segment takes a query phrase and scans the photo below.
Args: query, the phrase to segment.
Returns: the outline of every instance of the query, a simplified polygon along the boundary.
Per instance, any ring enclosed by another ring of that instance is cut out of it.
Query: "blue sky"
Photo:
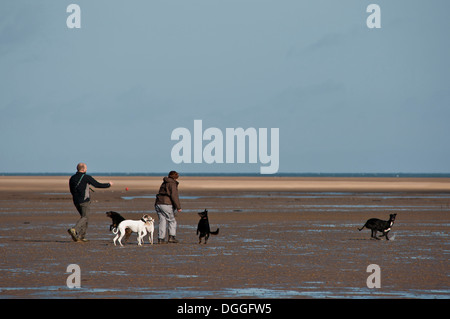
[[[260,164],[215,164],[173,163],[170,152],[176,142],[170,139],[175,128],[184,127],[193,132],[194,120],[202,120],[203,128],[215,127],[225,132],[226,128],[279,128],[279,172],[334,172],[450,172],[450,124],[450,41],[448,36],[450,4],[447,0],[418,1],[294,0],[211,0],[53,1],[2,0],[0,4],[0,172],[73,172],[78,162],[86,162],[90,172],[166,172],[173,169],[183,172],[259,172]],[[73,2],[81,7],[81,29],[68,29],[66,7]],[[366,8],[372,2],[381,7],[381,29],[368,29]]]

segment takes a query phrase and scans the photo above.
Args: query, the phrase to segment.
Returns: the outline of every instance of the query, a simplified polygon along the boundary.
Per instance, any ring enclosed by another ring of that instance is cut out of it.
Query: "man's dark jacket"
[[[70,178],[69,183],[70,191],[73,197],[73,201],[75,205],[90,201],[89,186],[91,185],[97,188],[108,188],[111,186],[110,183],[100,183],[96,181],[93,177],[87,174],[78,172]]]

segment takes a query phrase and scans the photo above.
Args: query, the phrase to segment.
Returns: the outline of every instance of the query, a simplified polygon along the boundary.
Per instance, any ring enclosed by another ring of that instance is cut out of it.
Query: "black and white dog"
[[[371,238],[373,238],[379,240],[382,236],[386,237],[386,240],[389,240],[388,235],[389,232],[394,223],[397,214],[390,214],[390,219],[387,221],[382,220],[375,218],[374,218],[367,220],[365,224],[360,228],[358,228],[360,232],[365,227],[371,230]],[[384,233],[379,237],[376,236],[377,231]]]
[[[106,211],[106,216],[112,219],[112,223],[110,226],[110,231],[111,231],[115,228],[117,228],[120,223],[121,222],[126,219],[118,213],[113,211],[108,211],[107,213]]]
[[[149,232],[149,240],[152,245],[153,243],[154,221],[155,220],[146,214],[139,220],[125,220],[120,223],[117,228],[112,230],[114,234],[117,234],[113,240],[115,246],[118,239],[119,245],[123,246],[121,241],[125,234],[127,228],[134,232],[138,233],[138,245],[142,247],[143,240],[145,235]]]
[[[123,216],[116,212],[112,211],[109,211],[105,213],[107,217],[111,218],[112,222],[112,223],[110,226],[110,231],[114,231],[113,230],[117,231],[117,228],[121,222],[125,220],[125,219]],[[125,238],[124,236],[124,242],[127,242],[132,232],[128,227],[126,230]]]
[[[198,236],[199,234],[199,244],[201,244],[202,238],[206,238],[204,244],[206,244],[208,239],[210,235],[216,235],[220,232],[218,227],[217,230],[213,232],[210,231],[210,227],[208,217],[208,212],[206,209],[202,212],[199,212],[200,220],[198,224],[197,233]]]

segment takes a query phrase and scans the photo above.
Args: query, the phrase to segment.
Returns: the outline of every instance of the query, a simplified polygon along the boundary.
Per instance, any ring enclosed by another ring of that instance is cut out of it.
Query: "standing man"
[[[81,217],[73,228],[67,229],[72,238],[76,242],[88,242],[85,238],[88,225],[88,221],[90,209],[90,195],[89,191],[91,185],[97,188],[108,188],[112,186],[113,182],[105,183],[99,183],[91,176],[86,174],[87,170],[87,166],[84,162],[77,165],[77,173],[70,177],[69,183],[70,191],[73,197],[73,202]]]
[[[168,227],[169,238],[168,243],[179,243],[175,236],[176,236],[176,231],[177,223],[175,217],[177,212],[182,212],[178,194],[178,183],[179,174],[175,171],[170,171],[168,176],[163,178],[163,182],[160,187],[158,194],[156,195],[155,208],[159,219],[159,223],[158,244],[165,244],[166,234],[166,228]]]

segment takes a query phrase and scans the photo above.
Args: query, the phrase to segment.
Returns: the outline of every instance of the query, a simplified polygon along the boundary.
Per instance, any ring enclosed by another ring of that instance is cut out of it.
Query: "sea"
[[[258,173],[221,173],[185,172],[187,173],[182,172],[183,177],[184,176],[215,177],[256,177],[260,176],[273,177],[338,177],[343,178],[347,177],[374,178],[378,177],[381,178],[450,178],[450,173],[279,173],[267,175],[262,175]],[[73,172],[15,172],[1,173],[0,171],[0,176],[68,176],[73,175]],[[104,176],[163,176],[167,175],[167,172],[154,173],[136,172],[127,173],[125,172],[90,172],[91,175]]]

